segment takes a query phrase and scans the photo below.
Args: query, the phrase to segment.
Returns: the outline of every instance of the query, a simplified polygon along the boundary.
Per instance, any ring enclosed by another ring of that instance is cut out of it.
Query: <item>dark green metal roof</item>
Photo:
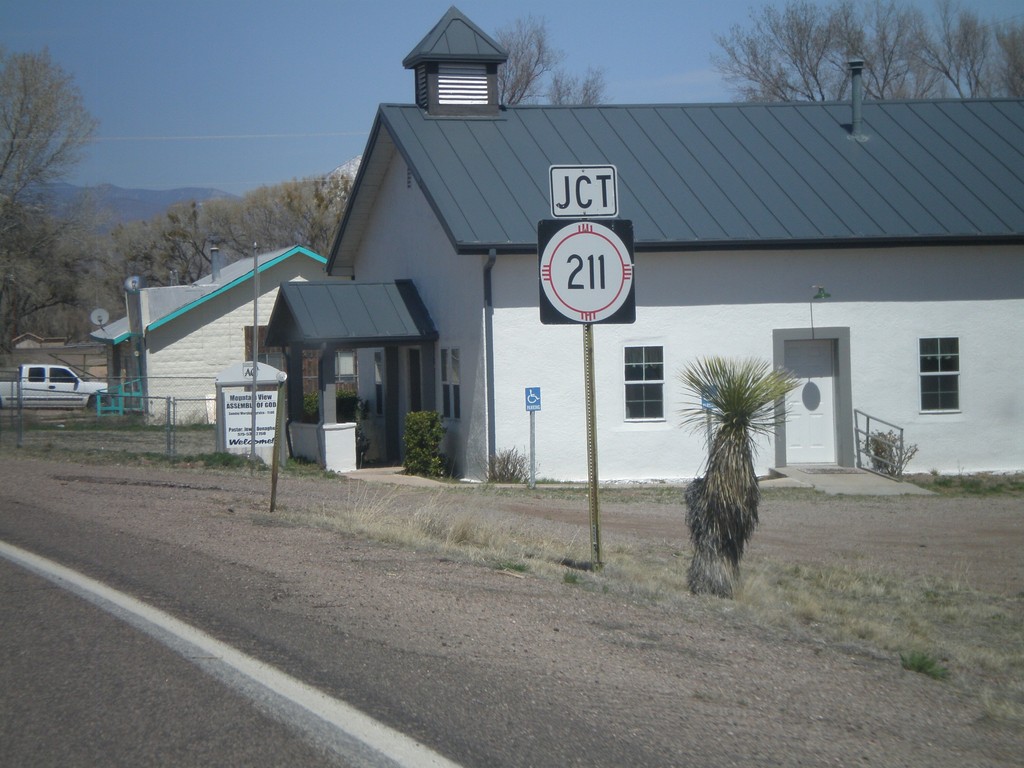
[[[310,347],[329,342],[351,347],[414,343],[437,339],[437,331],[413,283],[407,280],[379,283],[360,283],[337,281],[291,282],[282,284],[268,325],[267,344],[271,346],[294,344]]]
[[[504,49],[456,8],[452,6],[434,27],[403,61],[403,67],[412,68],[425,61],[502,63],[507,60],[508,56]]]
[[[614,164],[619,174],[619,215],[634,222],[637,250],[840,246],[979,241],[1024,242],[1024,100],[937,100],[865,102],[862,139],[851,137],[851,104],[831,103],[607,106],[584,107],[524,106],[505,109],[496,117],[433,117],[414,106],[384,105],[380,108],[350,205],[331,253],[328,272],[350,265],[374,194],[361,195],[364,186],[372,191],[394,152],[403,156],[458,252],[533,252],[538,220],[550,217],[549,165]]]

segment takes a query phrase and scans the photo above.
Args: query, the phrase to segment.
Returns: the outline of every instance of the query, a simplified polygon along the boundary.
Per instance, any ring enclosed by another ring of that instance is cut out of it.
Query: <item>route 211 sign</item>
[[[635,306],[632,221],[619,219],[569,220],[542,220],[538,225],[539,272],[540,282],[540,319],[543,324],[629,324],[635,322]]]

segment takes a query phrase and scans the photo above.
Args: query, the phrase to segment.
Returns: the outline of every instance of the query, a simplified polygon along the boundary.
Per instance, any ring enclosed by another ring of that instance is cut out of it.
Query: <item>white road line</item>
[[[87,600],[137,627],[249,697],[290,721],[296,707],[322,721],[319,728],[297,723],[298,727],[313,732],[324,745],[361,764],[372,765],[392,764],[406,768],[460,768],[456,764],[422,744],[394,730],[352,707],[230,646],[154,607],[57,563],[0,540],[0,556]],[[267,692],[293,706],[281,708],[265,701]],[[355,757],[349,752],[354,742],[363,747]],[[339,734],[325,733],[324,724],[335,729]]]

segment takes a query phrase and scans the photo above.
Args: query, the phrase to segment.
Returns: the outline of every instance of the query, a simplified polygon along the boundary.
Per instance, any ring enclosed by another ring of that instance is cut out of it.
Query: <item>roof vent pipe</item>
[[[863,136],[862,123],[863,90],[862,75],[864,64],[863,58],[857,57],[851,57],[848,62],[851,78],[852,121],[851,132],[852,138],[859,139]]]
[[[223,262],[218,246],[213,246],[211,249],[211,282],[215,284],[220,283],[221,274],[221,270],[223,266]]]

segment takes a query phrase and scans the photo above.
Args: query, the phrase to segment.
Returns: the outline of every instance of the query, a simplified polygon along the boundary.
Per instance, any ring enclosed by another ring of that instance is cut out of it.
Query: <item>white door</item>
[[[833,340],[785,341],[784,364],[799,380],[799,385],[787,396],[786,435],[786,464],[815,463],[836,463],[836,435],[835,430]]]

